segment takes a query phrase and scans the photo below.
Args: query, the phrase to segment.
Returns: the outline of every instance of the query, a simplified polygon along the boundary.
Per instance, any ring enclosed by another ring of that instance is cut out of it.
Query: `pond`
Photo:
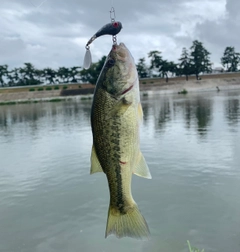
[[[0,106],[0,252],[64,252],[69,251],[100,252],[121,251],[138,252],[169,252],[188,252],[187,239],[194,246],[209,252],[240,252],[240,117],[240,90],[229,92],[206,92],[183,95],[172,94],[164,95],[155,94],[141,97],[144,117],[140,132],[141,136],[141,148],[152,174],[152,181],[133,176],[132,190],[134,198],[147,221],[151,232],[151,240],[141,241],[128,238],[118,239],[114,236],[104,238],[109,200],[107,181],[104,174],[89,175],[92,140],[90,120],[91,101],[74,100],[56,103],[44,103]]]

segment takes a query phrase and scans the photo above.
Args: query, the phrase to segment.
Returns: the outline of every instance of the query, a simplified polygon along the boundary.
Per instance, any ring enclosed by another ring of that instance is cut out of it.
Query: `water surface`
[[[104,174],[89,175],[90,164],[89,160],[92,142],[90,123],[90,114],[91,102],[78,100],[58,103],[25,104],[0,107],[0,252],[64,252],[69,251],[100,252],[121,251],[178,252],[188,251],[186,240],[190,240],[194,246],[213,252],[240,252],[240,202],[239,198],[240,184],[240,91],[201,93],[183,95],[154,95],[142,98],[144,117],[141,133],[141,148],[152,173],[153,180],[145,180],[134,175],[132,189],[133,195],[148,223],[151,231],[151,241],[140,241],[128,238],[116,239],[113,235],[105,240],[104,236],[109,200],[107,182]]]

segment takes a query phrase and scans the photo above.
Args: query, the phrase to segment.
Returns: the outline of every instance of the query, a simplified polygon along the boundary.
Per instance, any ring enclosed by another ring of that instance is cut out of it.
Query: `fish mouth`
[[[118,50],[122,48],[123,49],[127,49],[124,43],[120,42],[120,44],[113,44],[112,48],[114,49],[112,50]]]
[[[128,56],[128,52],[126,47],[124,43],[123,43],[118,44],[120,45],[116,44],[112,46],[112,50],[115,55],[115,56],[118,60],[125,61]]]

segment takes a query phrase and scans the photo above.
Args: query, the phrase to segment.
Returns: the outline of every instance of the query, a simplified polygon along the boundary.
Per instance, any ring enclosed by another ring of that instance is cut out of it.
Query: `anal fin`
[[[146,163],[145,159],[142,153],[140,151],[139,153],[138,160],[136,168],[133,171],[133,173],[138,176],[149,179],[153,178],[152,177],[147,164]]]

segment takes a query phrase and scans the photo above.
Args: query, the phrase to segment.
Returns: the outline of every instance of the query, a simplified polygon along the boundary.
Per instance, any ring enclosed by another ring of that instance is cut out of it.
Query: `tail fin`
[[[105,238],[111,234],[115,234],[118,238],[126,237],[126,236],[138,239],[149,239],[150,234],[148,226],[144,218],[140,212],[136,204],[135,204],[133,208],[129,209],[127,213],[123,214],[119,211],[110,206],[109,207],[108,217]]]

